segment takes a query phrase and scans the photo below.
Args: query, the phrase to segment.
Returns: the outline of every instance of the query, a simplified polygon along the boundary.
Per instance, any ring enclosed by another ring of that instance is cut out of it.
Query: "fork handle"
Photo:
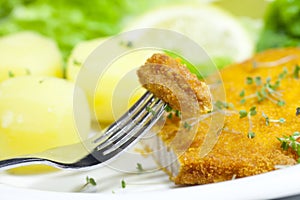
[[[5,170],[12,168],[14,168],[20,166],[24,166],[32,164],[40,164],[45,163],[46,160],[45,159],[30,157],[26,157],[22,158],[15,158],[3,160],[0,160],[0,171]]]

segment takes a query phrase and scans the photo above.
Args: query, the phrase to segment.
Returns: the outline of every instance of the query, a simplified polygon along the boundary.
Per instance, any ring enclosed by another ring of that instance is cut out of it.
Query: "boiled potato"
[[[73,99],[75,84],[62,79],[51,77],[22,76],[9,79],[0,84],[0,159],[8,158],[42,151],[50,148],[75,143],[87,138],[90,128],[90,112],[86,97],[82,91],[77,88],[76,97],[76,105],[80,114],[80,120],[75,123],[74,118]]]
[[[96,39],[88,41],[81,42],[76,45],[72,51],[72,52],[68,60],[66,72],[66,75],[67,79],[73,82],[75,82],[78,74],[83,64],[90,54],[106,39],[104,38],[98,38],[100,39]]]
[[[149,50],[141,50],[139,51],[133,51],[122,56],[111,64],[108,68],[104,69],[104,73],[99,78],[95,93],[88,96],[90,104],[94,105],[96,117],[99,122],[104,124],[108,124],[114,121],[122,114],[146,91],[140,87],[135,70],[140,66],[145,63],[146,59],[150,57],[153,53],[157,53],[159,51]],[[94,51],[105,39],[98,39],[96,40],[88,41],[80,43],[75,47],[68,61],[67,70],[67,78],[72,81],[76,81],[76,77],[85,61],[88,57],[90,53]],[[96,60],[92,62],[98,62]]]
[[[54,41],[39,34],[34,32],[20,32],[0,38],[0,82],[7,79],[11,77],[26,75],[40,75],[49,76],[62,77],[63,73],[62,66],[62,57],[60,52],[55,42]]]

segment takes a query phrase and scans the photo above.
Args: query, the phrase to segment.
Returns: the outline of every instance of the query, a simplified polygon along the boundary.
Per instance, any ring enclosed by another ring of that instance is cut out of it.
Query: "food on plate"
[[[90,113],[87,101],[84,93],[78,88],[75,96],[74,95],[75,84],[62,79],[52,77],[34,76],[22,76],[8,79],[0,84],[0,159],[3,159],[38,152],[55,147],[79,142],[87,137],[90,130]],[[74,121],[74,116],[79,114],[80,120]],[[77,109],[74,108],[75,104],[72,97],[76,98],[76,102]],[[73,113],[75,109],[79,113]]]
[[[181,119],[174,115],[166,118],[165,124],[154,139],[146,141],[146,147],[152,149],[154,158],[165,171],[170,175],[170,179],[177,184],[186,185],[204,184],[217,182],[255,175],[297,164],[300,153],[300,146],[298,142],[300,127],[300,119],[298,113],[300,102],[299,98],[300,76],[300,49],[294,48],[271,50],[258,54],[243,62],[231,65],[220,71],[226,94],[226,101],[221,102],[217,99],[213,99],[214,110],[200,116],[196,124],[189,124],[180,129]],[[210,152],[204,156],[198,155],[212,120],[211,116],[218,113],[224,115],[225,119],[223,127],[220,131],[218,141]],[[182,146],[181,140],[175,139],[180,133],[182,138],[195,128],[197,124],[197,132],[189,146]]]
[[[59,49],[54,41],[39,34],[38,33],[26,31],[27,32],[21,32],[5,36],[0,38],[0,82],[1,82],[11,77],[29,75],[40,75],[47,76],[62,77],[63,73],[62,64],[62,57]]]
[[[186,65],[180,63],[180,59],[175,59],[165,54],[153,54],[147,61],[143,66],[141,66],[137,72],[139,79],[140,83],[148,90],[153,93],[157,97],[168,103],[173,109],[180,110],[185,110],[188,112],[193,112],[206,113],[211,110],[212,106],[208,86],[203,82],[198,79],[196,75],[192,74],[189,70]],[[191,100],[193,97],[198,104],[193,104]]]
[[[261,32],[259,40],[257,46],[257,50],[260,51],[271,48],[286,47],[296,46],[300,46],[300,25],[299,21],[300,9],[300,1],[280,0],[276,0],[271,2],[268,7],[265,14],[264,21],[264,27]]]

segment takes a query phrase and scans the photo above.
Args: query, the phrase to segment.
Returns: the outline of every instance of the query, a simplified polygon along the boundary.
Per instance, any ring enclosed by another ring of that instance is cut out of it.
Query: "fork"
[[[118,157],[123,152],[138,141],[158,120],[162,115],[165,109],[166,105],[163,101],[157,98],[151,92],[146,92],[129,110],[116,121],[100,136],[97,134],[85,141],[74,144],[68,145],[47,150],[39,153],[3,160],[0,161],[0,170],[4,170],[16,167],[34,164],[43,164],[52,166],[61,169],[81,169],[88,170],[93,168],[100,167]]]

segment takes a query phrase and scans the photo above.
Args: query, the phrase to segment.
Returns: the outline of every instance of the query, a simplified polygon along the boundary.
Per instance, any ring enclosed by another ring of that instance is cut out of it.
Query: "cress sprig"
[[[247,133],[248,138],[253,139],[255,136],[255,132],[252,131],[252,121],[251,117],[256,115],[257,114],[256,107],[254,106],[250,108],[249,111],[244,110],[240,110],[239,112],[240,118],[243,118],[248,117],[249,122],[249,126],[248,135]]]
[[[294,132],[292,135],[288,136],[284,136],[280,138],[276,138],[281,142],[281,148],[284,150],[288,150],[290,148],[297,153],[298,156],[300,156],[300,143],[296,140],[298,140],[299,137],[300,139],[300,132]]]

